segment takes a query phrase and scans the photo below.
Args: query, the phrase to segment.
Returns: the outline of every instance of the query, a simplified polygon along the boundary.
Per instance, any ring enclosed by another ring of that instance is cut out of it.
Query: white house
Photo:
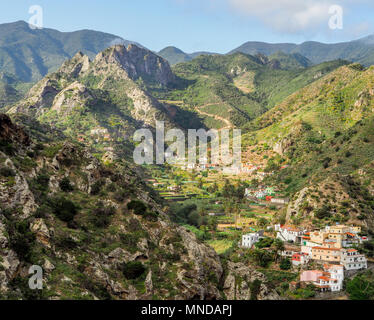
[[[272,198],[271,201],[271,203],[276,204],[280,204],[282,205],[287,204],[289,203],[289,199],[285,198]]]
[[[247,248],[252,248],[252,246],[260,240],[261,236],[259,233],[250,233],[242,236],[242,247]]]
[[[355,249],[342,249],[341,252],[341,262],[346,270],[355,270],[366,269],[367,267],[367,260],[365,256],[366,255],[361,254]]]
[[[339,289],[334,291],[339,291],[341,290],[343,286],[344,276],[344,267],[343,265],[325,264],[324,265],[324,271],[330,273],[331,278],[336,280],[338,281]]]
[[[292,264],[295,266],[304,265],[309,263],[310,259],[309,255],[305,253],[294,253],[292,257]]]
[[[215,213],[211,212],[213,213],[208,213],[208,216],[214,216],[212,217],[217,216],[215,217],[220,216],[225,216],[225,213]]]
[[[304,231],[294,227],[284,225],[282,226],[276,225],[274,230],[278,231],[277,234],[277,238],[283,241],[287,242],[291,242],[298,243],[304,233]]]

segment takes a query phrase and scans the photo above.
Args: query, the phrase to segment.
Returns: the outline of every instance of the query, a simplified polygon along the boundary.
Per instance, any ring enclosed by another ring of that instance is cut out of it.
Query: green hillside
[[[339,206],[341,202],[350,201],[355,214],[344,217],[339,212],[330,216],[344,222],[346,218],[364,220],[373,228],[374,224],[371,213],[374,202],[368,190],[373,190],[374,177],[372,168],[374,156],[373,140],[374,134],[373,128],[374,86],[374,68],[364,69],[359,65],[350,65],[341,67],[315,82],[296,92],[246,127],[251,131],[245,135],[243,144],[252,148],[260,154],[266,149],[271,149],[277,154],[268,164],[267,171],[275,173],[267,180],[283,187],[289,194],[294,196],[295,208],[288,212],[289,217],[295,212],[299,212],[299,219],[303,214],[307,215],[308,211],[300,208],[303,202],[310,212],[324,201],[333,207]],[[281,163],[289,165],[286,169],[280,170]]]
[[[178,64],[173,67],[173,71],[179,78],[178,84],[174,88],[166,90],[156,90],[152,93],[159,99],[197,113],[201,116],[205,117],[210,114],[210,121],[220,120],[216,127],[225,126],[221,118],[228,120],[234,126],[243,127],[262,114],[289,95],[306,85],[313,82],[346,63],[342,61],[334,61],[307,68],[302,66],[309,61],[301,56],[278,54],[279,60],[261,55],[254,56],[237,53],[232,55],[220,56],[200,56],[188,62]],[[208,125],[206,117],[203,121]]]

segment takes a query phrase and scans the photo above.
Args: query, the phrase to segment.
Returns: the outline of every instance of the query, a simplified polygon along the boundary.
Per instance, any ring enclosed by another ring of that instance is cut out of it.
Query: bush
[[[105,228],[109,226],[111,221],[111,215],[112,217],[115,213],[115,208],[113,207],[104,207],[102,203],[99,203],[97,208],[94,209],[91,216],[91,220],[94,225],[99,228]]]
[[[91,195],[98,195],[100,192],[102,188],[105,184],[106,183],[102,180],[99,180],[95,182],[91,187]]]
[[[143,216],[143,218],[149,221],[153,222],[157,222],[158,220],[158,214],[154,212],[147,211]]]
[[[58,197],[50,200],[50,205],[52,209],[54,214],[61,220],[65,222],[72,222],[75,216],[78,212],[78,207],[71,201],[62,197]]]
[[[120,191],[115,192],[113,196],[114,200],[116,200],[118,202],[123,202],[126,198],[127,194],[124,190],[120,190]]]
[[[331,217],[331,207],[326,205],[325,204],[322,208],[318,209],[315,211],[315,215],[318,219],[322,219]]]
[[[357,276],[352,280],[347,281],[346,290],[347,291],[351,300],[372,300],[374,297],[374,283],[372,279],[372,274],[373,273],[369,272],[368,273],[364,275],[359,275]]]
[[[136,279],[143,275],[146,270],[142,263],[137,261],[131,261],[133,262],[123,263],[122,268],[123,275],[124,275],[126,279],[130,280],[132,279]]]
[[[280,269],[285,270],[290,270],[291,268],[291,261],[288,259],[282,259],[281,263],[280,264]]]
[[[265,238],[261,238],[257,243],[255,243],[256,248],[262,249],[263,248],[268,248],[273,244],[274,240],[272,238],[266,237]]]
[[[122,243],[126,246],[130,248],[137,248],[137,244],[138,244],[139,237],[133,234],[132,234],[126,233],[128,234],[121,234],[120,237]]]
[[[41,173],[43,174],[39,174],[34,180],[34,183],[35,189],[41,192],[45,192],[49,190],[48,189],[50,178],[47,174]]]
[[[70,182],[69,178],[68,177],[64,177],[59,183],[59,185],[60,189],[64,192],[72,192],[74,189]]]
[[[9,242],[10,248],[15,251],[19,259],[23,260],[27,262],[31,262],[32,248],[35,242],[35,235],[30,230],[29,222],[25,221],[17,222],[10,220],[8,220],[6,225],[9,236]]]
[[[255,279],[250,285],[251,298],[249,299],[253,300],[257,300],[258,295],[260,292],[262,282],[259,279]]]
[[[127,204],[127,206],[128,210],[132,210],[134,214],[138,215],[142,215],[146,212],[147,208],[145,204],[141,201],[137,200],[133,200]]]
[[[0,175],[4,176],[5,177],[12,177],[16,176],[16,173],[10,168],[6,167],[2,167],[1,169],[0,167]]]

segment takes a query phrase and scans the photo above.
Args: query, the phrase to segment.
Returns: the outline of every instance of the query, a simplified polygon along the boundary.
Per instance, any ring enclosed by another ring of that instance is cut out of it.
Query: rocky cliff
[[[0,293],[3,298],[36,298],[59,299],[67,298],[102,299],[110,298],[119,299],[218,299],[222,297],[217,287],[218,280],[222,278],[222,268],[219,258],[214,250],[198,242],[194,234],[173,224],[163,211],[153,192],[146,187],[128,163],[121,161],[108,167],[102,165],[86,148],[69,142],[53,144],[32,143],[23,132],[22,146],[10,150],[4,149],[0,152],[0,186],[1,190],[0,239]],[[31,265],[41,265],[44,271],[44,290],[37,295],[27,287],[28,270]],[[7,116],[1,115],[1,141],[13,141],[16,131],[20,133],[20,128],[12,124]]]

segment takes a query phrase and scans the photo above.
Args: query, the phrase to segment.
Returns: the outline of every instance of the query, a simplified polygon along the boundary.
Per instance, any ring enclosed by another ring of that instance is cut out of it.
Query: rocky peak
[[[114,63],[120,66],[128,75],[133,81],[142,78],[145,82],[156,83],[160,83],[165,86],[173,82],[175,78],[167,61],[150,51],[132,44],[127,47],[120,45],[116,45],[98,54],[95,59],[95,64],[104,61],[108,64]]]
[[[90,65],[90,61],[89,57],[80,52],[81,51],[77,52],[73,58],[65,62],[58,71],[58,72],[70,75],[71,77],[76,78],[82,73],[83,73],[88,70]]]

